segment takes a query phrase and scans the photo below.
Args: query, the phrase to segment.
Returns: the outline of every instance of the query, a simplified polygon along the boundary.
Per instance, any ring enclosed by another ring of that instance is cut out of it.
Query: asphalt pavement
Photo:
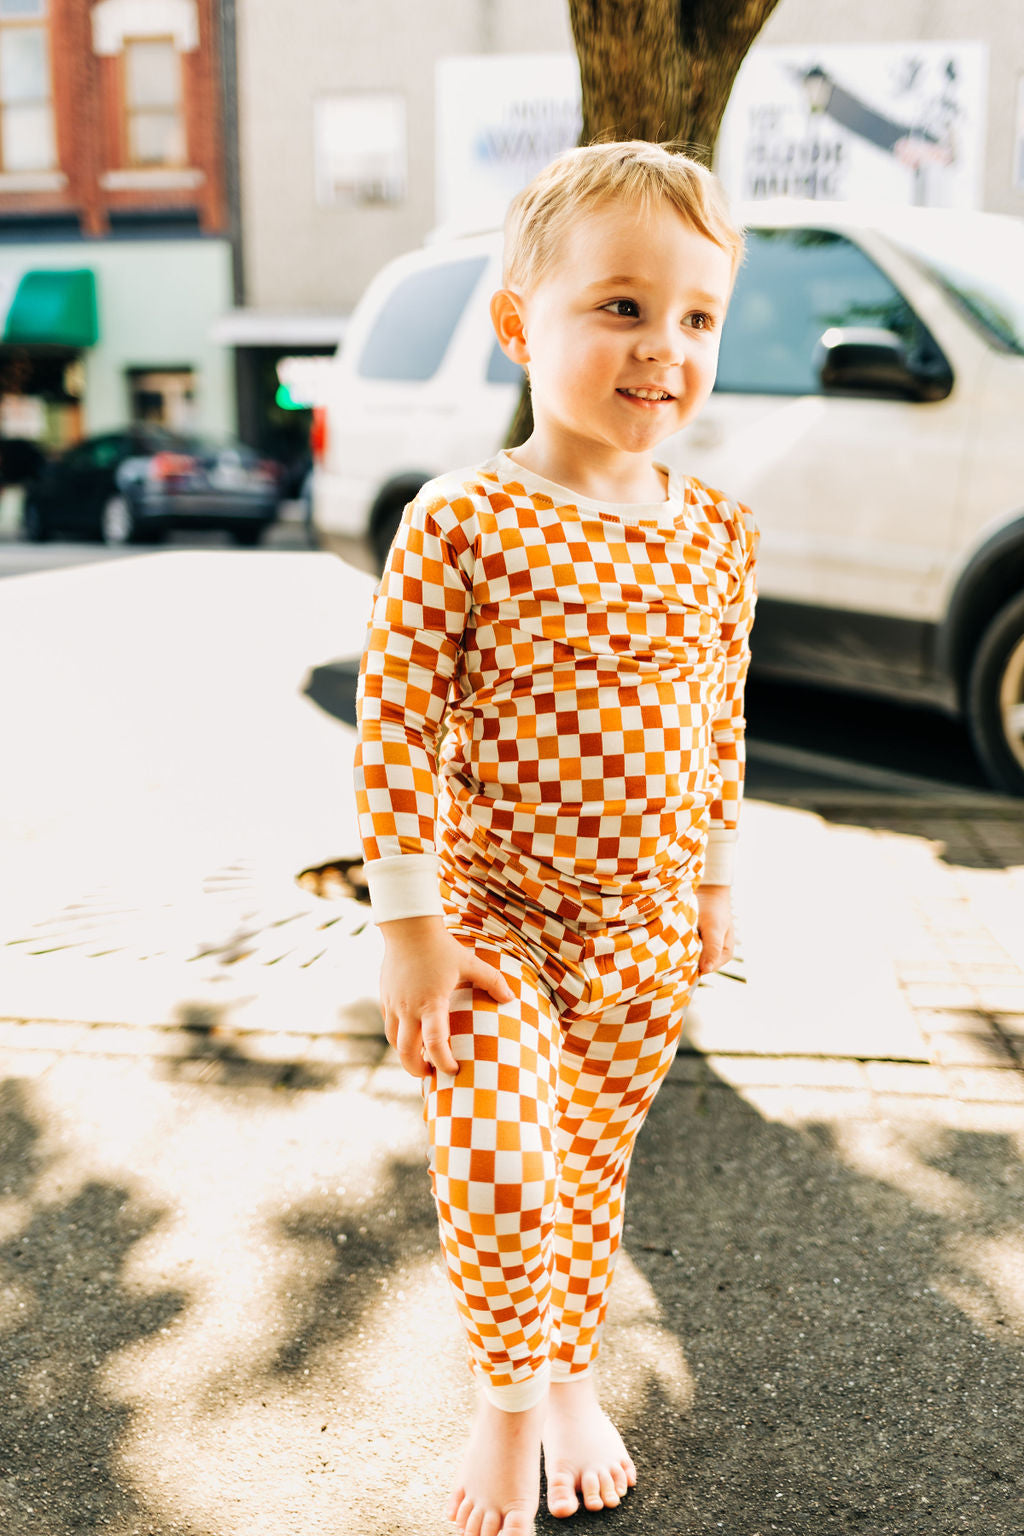
[[[174,550],[5,582],[0,715],[6,723],[0,901],[0,1530],[13,1536],[385,1536],[446,1530],[440,1511],[471,1405],[458,1324],[438,1262],[417,1090],[386,1050],[374,1004],[378,936],[351,891],[328,901],[296,883],[303,868],[353,851],[351,686],[371,580],[320,554]],[[1018,804],[969,790],[906,793],[827,781],[796,802],[768,786],[746,806],[737,896],[740,960],[696,994],[681,1052],[638,1144],[602,1368],[603,1391],[637,1458],[641,1481],[619,1511],[537,1523],[542,1536],[561,1528],[661,1535],[1020,1536],[1024,1317],[1024,829]]]

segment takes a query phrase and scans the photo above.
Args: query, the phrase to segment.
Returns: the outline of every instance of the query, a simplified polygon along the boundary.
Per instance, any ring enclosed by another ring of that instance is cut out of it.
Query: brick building
[[[138,418],[223,432],[234,425],[234,391],[228,358],[208,337],[214,320],[233,301],[232,258],[225,165],[218,0],[0,0],[0,383],[0,435],[33,438],[54,446]]]

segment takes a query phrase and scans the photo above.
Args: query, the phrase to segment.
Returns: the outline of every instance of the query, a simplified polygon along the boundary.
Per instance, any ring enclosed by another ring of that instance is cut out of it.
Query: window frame
[[[183,58],[173,33],[151,34],[133,34],[124,36],[120,61],[120,127],[122,147],[122,162],[126,169],[142,171],[182,170],[190,165],[185,104],[185,88]],[[180,131],[180,158],[154,161],[135,159],[133,151],[132,119],[141,113],[159,114],[160,109],[144,108],[132,108],[128,98],[129,68],[129,54],[132,47],[155,43],[169,44],[176,60],[178,91],[175,118]]]
[[[50,163],[45,166],[35,166],[30,169],[9,167],[6,162],[4,139],[4,114],[9,104],[0,92],[0,174],[5,176],[38,175],[47,174],[60,169],[56,125],[52,38],[52,22],[50,0],[39,0],[40,12],[34,16],[11,16],[0,13],[0,50],[3,46],[3,33],[30,30],[44,34],[46,54],[46,82],[49,92],[44,98],[16,103],[23,106],[44,107],[48,110],[52,151]]]

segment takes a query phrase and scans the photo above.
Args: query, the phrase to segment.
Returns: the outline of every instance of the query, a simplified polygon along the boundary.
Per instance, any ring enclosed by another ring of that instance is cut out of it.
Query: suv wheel
[[[371,543],[378,572],[383,572],[391,546],[400,524],[408,498],[403,498],[386,503],[379,511],[371,531]]]
[[[120,546],[132,543],[137,537],[136,521],[127,499],[120,495],[115,495],[106,502],[101,517],[101,535],[104,543],[110,546]]]
[[[24,503],[22,513],[22,533],[25,539],[34,543],[47,542],[50,536],[50,530],[37,504],[31,499],[27,498]]]
[[[967,721],[976,751],[992,783],[999,788],[1013,794],[1024,795],[1024,592],[998,612],[982,636],[969,675],[966,705]]]

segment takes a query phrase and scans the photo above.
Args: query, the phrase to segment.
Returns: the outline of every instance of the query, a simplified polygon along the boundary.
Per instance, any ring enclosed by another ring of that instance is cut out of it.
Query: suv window
[[[901,293],[858,245],[836,232],[814,229],[750,230],[745,261],[741,267],[723,330],[716,391],[800,395],[822,393],[813,362],[815,345],[829,327],[870,326],[892,330],[911,348],[933,342]]]
[[[436,265],[413,272],[398,284],[386,300],[366,340],[355,371],[363,378],[422,381],[431,378],[439,367],[461,313],[487,262],[486,255]]]

